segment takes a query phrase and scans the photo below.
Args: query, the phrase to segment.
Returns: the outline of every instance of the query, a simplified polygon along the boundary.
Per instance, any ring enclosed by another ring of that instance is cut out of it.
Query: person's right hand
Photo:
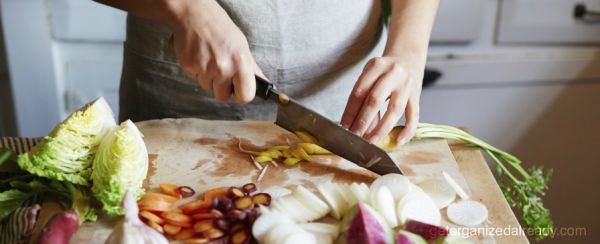
[[[243,104],[252,101],[255,95],[256,84],[254,74],[264,77],[264,75],[252,57],[246,38],[239,28],[232,21],[224,10],[213,0],[205,0],[193,1],[183,0],[179,6],[174,7],[174,16],[169,24],[173,31],[175,52],[180,66],[187,75],[198,82],[203,89],[213,93],[216,99],[220,101],[227,101],[233,93],[237,101]]]

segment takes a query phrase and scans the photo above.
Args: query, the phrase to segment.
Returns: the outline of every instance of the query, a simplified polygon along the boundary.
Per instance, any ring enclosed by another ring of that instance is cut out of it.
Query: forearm
[[[172,27],[186,21],[189,16],[198,16],[197,14],[204,11],[209,12],[225,12],[216,1],[212,0],[93,0],[100,3],[123,10],[135,16],[154,20],[168,25]]]
[[[392,4],[391,9],[391,16],[389,22],[389,27],[387,44],[384,52],[384,56],[404,56],[408,55],[424,65],[426,58],[429,40],[432,27],[440,0],[391,0]]]

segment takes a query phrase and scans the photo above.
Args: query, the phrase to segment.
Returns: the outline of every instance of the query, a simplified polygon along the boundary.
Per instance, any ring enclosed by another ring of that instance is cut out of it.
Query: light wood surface
[[[487,163],[480,150],[460,142],[454,141],[449,142],[451,151],[454,156],[462,174],[471,190],[473,199],[480,201],[488,207],[490,224],[489,222],[488,227],[497,228],[522,228],[514,213],[506,201]],[[525,235],[506,235],[496,235],[493,237],[497,243],[530,243]]]
[[[155,190],[159,183],[171,183],[190,186],[200,193],[213,187],[240,185],[250,182],[256,182],[261,190],[271,186],[282,186],[292,188],[299,184],[314,190],[319,183],[330,181],[345,183],[352,182],[371,182],[377,175],[334,155],[314,157],[315,162],[305,162],[293,167],[279,166],[271,166],[262,181],[257,182],[259,170],[255,168],[248,154],[239,151],[239,143],[245,150],[263,150],[272,146],[295,143],[299,140],[292,134],[276,126],[272,122],[258,121],[233,122],[229,121],[210,121],[194,119],[168,119],[142,122],[137,124],[144,135],[149,154],[151,165],[145,185],[149,190]],[[452,152],[446,140],[420,140],[409,143],[398,150],[389,153],[414,183],[434,177],[441,177],[441,170],[448,172],[475,200],[484,203],[490,211],[490,222],[477,227],[495,227],[518,226],[515,216],[509,208],[481,154],[475,149],[454,144]],[[110,232],[111,218],[102,218],[97,222],[84,224],[77,233],[72,243],[101,243]],[[480,233],[471,239],[483,243],[527,243],[526,239],[515,237],[494,237]],[[446,219],[444,210],[442,210],[442,225],[451,228],[460,228]]]

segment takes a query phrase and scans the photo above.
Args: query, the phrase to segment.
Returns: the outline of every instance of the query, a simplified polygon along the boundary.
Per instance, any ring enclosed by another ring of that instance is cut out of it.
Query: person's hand
[[[205,1],[179,1],[185,3],[177,8],[170,24],[174,34],[174,48],[180,66],[187,75],[198,82],[203,89],[213,93],[216,99],[220,101],[227,101],[233,92],[237,101],[243,104],[253,100],[256,88],[254,74],[265,76],[253,59],[245,36],[216,1],[207,0]]]
[[[405,113],[406,115],[406,125],[398,136],[397,143],[403,144],[409,141],[414,134],[419,120],[419,104],[424,68],[423,62],[413,62],[416,60],[408,56],[385,56],[371,59],[367,64],[355,85],[350,96],[341,121],[342,126],[363,137],[372,143],[376,143],[389,133]],[[379,119],[379,112],[387,99],[389,99],[387,110],[381,119]]]

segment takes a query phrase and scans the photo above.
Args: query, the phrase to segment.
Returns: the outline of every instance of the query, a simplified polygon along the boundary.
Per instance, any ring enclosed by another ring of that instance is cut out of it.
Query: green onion
[[[509,205],[514,208],[519,209],[522,215],[522,222],[526,228],[535,230],[535,234],[534,239],[539,240],[543,239],[551,234],[553,230],[553,222],[550,216],[550,211],[543,206],[542,198],[545,194],[552,175],[552,169],[545,170],[540,166],[532,166],[527,170],[522,167],[521,162],[518,158],[487,143],[482,140],[471,135],[464,131],[452,126],[420,123],[417,128],[414,139],[433,138],[458,140],[479,148],[489,155],[496,163],[497,167],[497,181]]]

